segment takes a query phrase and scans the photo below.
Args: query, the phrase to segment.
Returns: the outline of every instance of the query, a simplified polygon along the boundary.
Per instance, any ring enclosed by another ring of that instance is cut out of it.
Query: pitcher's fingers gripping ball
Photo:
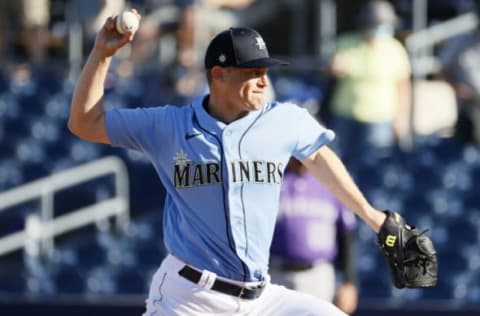
[[[422,232],[412,226],[407,225],[402,217],[397,213],[389,211],[385,211],[387,217],[380,230],[378,237],[379,246],[382,251],[387,262],[394,285],[398,288],[423,288],[436,286],[437,281],[437,261],[436,252],[430,238],[425,235],[426,230]]]
[[[115,28],[118,33],[124,35],[122,34],[132,33],[136,32],[139,26],[139,19],[140,21],[138,14],[132,11],[122,11],[124,12],[120,13],[116,19]]]

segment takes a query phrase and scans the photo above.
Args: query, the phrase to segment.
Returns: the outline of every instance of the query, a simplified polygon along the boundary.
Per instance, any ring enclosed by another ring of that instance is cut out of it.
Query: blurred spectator
[[[170,34],[175,34],[181,27],[182,20],[188,7],[193,5],[193,0],[144,0],[139,10],[142,15],[142,21],[138,30],[134,41],[132,44],[132,50],[130,58],[135,64],[140,62],[146,65],[152,62],[159,62],[154,59],[158,57],[159,40]],[[134,6],[138,7],[138,1],[132,1]],[[176,42],[175,46],[180,44]]]
[[[369,2],[361,9],[357,18],[358,31],[342,35],[338,39],[336,51],[331,63],[331,71],[336,80],[330,103],[331,116],[329,124],[337,134],[336,144],[340,154],[346,158],[354,156],[360,152],[367,152],[371,149],[381,149],[388,148],[395,144],[396,137],[401,140],[408,135],[409,129],[410,93],[411,86],[410,75],[410,66],[407,53],[403,46],[394,36],[395,27],[398,23],[398,19],[391,4],[386,1],[376,0]]]
[[[448,41],[440,52],[439,57],[442,67],[442,73],[444,77],[453,87],[456,95],[457,103],[457,120],[455,126],[454,136],[458,139],[464,142],[473,142],[480,143],[480,27],[478,26],[473,31],[457,36]],[[476,12],[477,16],[480,16],[480,5],[477,3]]]
[[[7,60],[11,60],[16,57],[15,48],[18,44],[25,49],[26,55],[28,62],[35,66],[43,65],[47,57],[49,38],[50,4],[50,0],[0,0],[0,61],[3,66]],[[22,60],[12,60],[17,62]]]
[[[286,170],[280,197],[280,208],[271,249],[271,258],[270,271],[273,282],[335,302],[337,306],[349,314],[356,310],[358,297],[355,279],[354,240],[355,229],[355,218],[352,212],[346,210],[334,196],[310,174],[300,161],[291,158]],[[339,269],[343,278],[336,289],[335,261],[337,253],[341,269]]]
[[[133,46],[132,58],[137,62],[147,58],[152,57],[158,45],[155,40],[160,39],[163,35],[174,32],[176,41],[176,59],[174,62],[186,67],[199,66],[198,60],[202,60],[203,56],[198,56],[199,52],[203,52],[206,48],[202,46],[210,40],[213,35],[226,28],[238,25],[237,15],[235,11],[246,7],[251,4],[254,0],[182,0],[178,1],[172,0],[147,0],[144,4],[145,12],[141,12],[143,15],[142,22],[136,36]],[[196,45],[201,46],[196,51]]]
[[[239,26],[240,23],[237,11],[243,9],[251,4],[255,0],[195,0],[194,6],[190,6],[187,10],[182,23],[181,31],[178,36],[185,47],[180,47],[179,58],[179,63],[186,66],[199,64],[198,60],[203,60],[202,53],[206,50],[206,45],[213,36],[219,32],[229,27]]]
[[[105,22],[108,17],[119,13],[126,7],[126,0],[91,0],[87,1],[79,0],[70,0],[70,6],[69,8],[72,18],[80,22],[84,31],[84,38],[88,43],[94,39],[96,34]]]

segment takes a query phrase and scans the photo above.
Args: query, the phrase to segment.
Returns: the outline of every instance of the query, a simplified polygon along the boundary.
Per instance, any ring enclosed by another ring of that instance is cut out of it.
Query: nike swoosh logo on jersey
[[[185,139],[188,140],[194,137],[196,137],[202,135],[201,133],[196,133],[194,134],[187,134],[185,135]]]

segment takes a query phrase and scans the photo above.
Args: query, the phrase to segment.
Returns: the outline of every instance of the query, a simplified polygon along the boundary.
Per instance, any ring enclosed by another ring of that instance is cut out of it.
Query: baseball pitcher
[[[141,151],[151,161],[167,192],[164,208],[164,241],[169,252],[153,277],[144,315],[289,315],[346,315],[330,303],[271,283],[268,272],[269,250],[278,208],[279,193],[285,167],[291,155],[299,160],[345,204],[377,232],[382,232],[380,240],[393,265],[397,282],[422,286],[421,282],[413,283],[421,277],[426,280],[435,276],[433,248],[426,242],[412,242],[426,239],[425,235],[418,236],[397,217],[388,216],[372,207],[363,196],[336,155],[326,146],[334,137],[334,132],[318,124],[307,111],[291,103],[264,102],[264,94],[268,85],[267,68],[286,63],[270,57],[266,44],[260,34],[249,28],[231,28],[220,33],[209,43],[204,60],[210,93],[185,106],[169,105],[105,111],[103,107],[104,82],[112,57],[119,49],[133,40],[134,33],[119,34],[115,30],[115,16],[108,19],[98,34],[95,43],[79,78],[72,99],[68,129],[83,140]],[[418,264],[427,269],[413,270]],[[417,271],[418,279],[412,272]]]

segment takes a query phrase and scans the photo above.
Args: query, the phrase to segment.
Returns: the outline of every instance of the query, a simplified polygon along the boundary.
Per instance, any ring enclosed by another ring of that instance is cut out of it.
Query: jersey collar
[[[222,122],[217,120],[208,113],[204,107],[203,104],[206,99],[209,95],[205,95],[200,97],[199,97],[194,100],[192,105],[199,123],[201,127],[210,131],[216,134],[221,134],[222,130],[226,127],[226,124]]]
[[[209,114],[206,110],[203,104],[205,99],[210,96],[208,94],[203,96],[202,96],[195,99],[192,104],[195,114],[201,127],[213,133],[220,135],[227,126],[228,125],[216,119]],[[228,126],[243,126],[243,125],[247,126],[260,115],[263,111],[263,109],[258,111],[253,111],[244,117],[229,124]]]

